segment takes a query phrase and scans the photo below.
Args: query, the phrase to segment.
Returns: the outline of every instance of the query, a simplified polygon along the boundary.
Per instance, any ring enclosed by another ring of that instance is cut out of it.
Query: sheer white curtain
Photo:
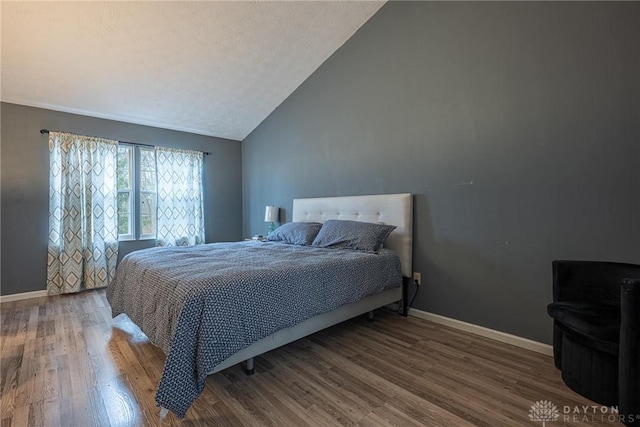
[[[157,231],[156,242],[157,246],[185,246],[204,243],[203,192],[202,184],[203,164],[203,152],[156,147],[157,199]]]
[[[47,294],[73,293],[85,289],[104,287],[114,278],[118,252],[117,201],[116,173],[117,141],[50,131],[49,136],[50,168],[49,204],[49,230],[47,276]]]

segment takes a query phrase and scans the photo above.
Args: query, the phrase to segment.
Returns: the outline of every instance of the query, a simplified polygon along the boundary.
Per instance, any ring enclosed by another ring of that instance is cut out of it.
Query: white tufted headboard
[[[386,240],[384,246],[395,251],[400,258],[402,265],[402,274],[406,277],[412,277],[412,233],[413,218],[412,195],[408,193],[397,194],[356,196],[294,199],[293,204],[292,222],[307,221],[324,222],[330,219],[355,220],[365,222],[388,224],[398,226]]]

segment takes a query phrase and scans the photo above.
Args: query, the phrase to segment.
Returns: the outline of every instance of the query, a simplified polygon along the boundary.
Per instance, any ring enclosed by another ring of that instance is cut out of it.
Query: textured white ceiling
[[[13,2],[1,1],[1,97],[2,101],[221,137],[241,141],[382,6],[384,2],[353,1],[257,2]]]

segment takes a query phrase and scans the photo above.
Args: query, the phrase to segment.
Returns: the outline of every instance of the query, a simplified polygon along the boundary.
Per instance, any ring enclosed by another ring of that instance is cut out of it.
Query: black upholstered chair
[[[606,262],[557,260],[553,262],[553,302],[548,307],[548,313],[554,320],[554,335],[553,339],[554,361],[557,368],[561,369],[564,382],[576,392],[602,405],[618,406],[621,420],[627,425],[640,426],[640,265]]]

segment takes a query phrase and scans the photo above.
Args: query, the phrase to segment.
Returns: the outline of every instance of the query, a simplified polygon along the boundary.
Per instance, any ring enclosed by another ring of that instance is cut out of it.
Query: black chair
[[[553,262],[553,302],[548,307],[548,313],[554,320],[553,350],[555,366],[561,370],[563,381],[574,391],[602,405],[618,407],[621,421],[627,425],[640,426],[640,265],[607,262],[558,260]]]

